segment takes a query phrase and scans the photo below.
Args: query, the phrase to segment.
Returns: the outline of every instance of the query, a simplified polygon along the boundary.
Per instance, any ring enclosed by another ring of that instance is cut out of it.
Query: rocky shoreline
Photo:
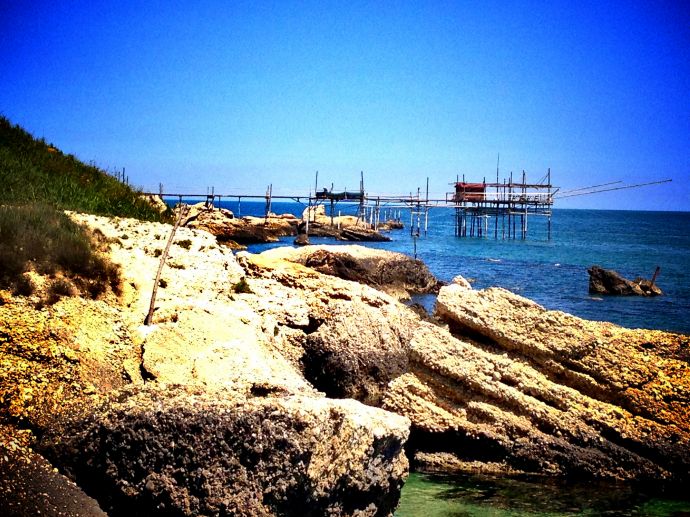
[[[461,280],[442,287],[421,263],[403,255],[355,246],[283,248],[257,255],[233,252],[207,231],[180,227],[164,269],[152,325],[143,325],[160,253],[171,226],[72,213],[72,218],[108,239],[111,259],[123,268],[123,294],[94,301],[70,297],[36,311],[28,299],[3,293],[0,308],[0,422],[2,447],[44,457],[62,472],[65,494],[71,478],[110,515],[390,515],[396,507],[410,459],[414,468],[473,471],[680,484],[690,482],[690,337],[658,331],[632,330],[552,311],[502,289],[474,290]],[[420,292],[439,292],[434,324],[398,301]],[[9,501],[14,480],[0,480],[0,494]]]
[[[204,230],[214,235],[220,242],[233,249],[243,249],[249,244],[278,242],[282,236],[300,236],[300,243],[308,243],[308,237],[327,237],[342,241],[365,242],[390,241],[389,237],[384,234],[392,229],[401,229],[402,225],[393,221],[384,222],[375,228],[370,224],[354,216],[326,216],[324,204],[305,208],[302,220],[291,214],[282,214],[268,213],[266,217],[246,216],[237,219],[231,211],[202,203],[190,206],[181,226]]]

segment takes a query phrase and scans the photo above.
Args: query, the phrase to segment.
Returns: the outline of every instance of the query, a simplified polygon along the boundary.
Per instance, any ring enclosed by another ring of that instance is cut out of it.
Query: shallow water
[[[411,473],[403,489],[399,508],[395,513],[395,517],[448,517],[471,516],[475,517],[494,516],[570,516],[574,515],[607,516],[690,516],[690,500],[681,495],[669,494],[649,494],[630,486],[589,483],[585,484],[559,484],[535,480],[520,480],[482,476],[439,476]]]

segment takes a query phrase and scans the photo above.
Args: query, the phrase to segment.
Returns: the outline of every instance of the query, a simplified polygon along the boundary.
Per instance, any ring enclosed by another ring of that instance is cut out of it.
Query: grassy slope
[[[86,164],[33,137],[19,126],[12,125],[6,118],[0,116],[0,288],[10,288],[17,294],[31,295],[35,289],[24,274],[27,270],[49,275],[54,279],[48,289],[48,301],[54,301],[61,295],[81,293],[95,298],[110,287],[116,291],[119,278],[116,268],[97,252],[97,245],[87,233],[64,214],[63,209],[112,216],[118,216],[158,221],[166,219],[131,188],[97,168]]]
[[[59,209],[66,209],[103,215],[130,217],[146,220],[161,220],[161,215],[146,202],[139,198],[135,190],[95,167],[84,164],[71,155],[66,155],[57,149],[33,137],[19,126],[13,125],[5,117],[0,117],[0,204],[15,204],[38,203],[47,204]]]

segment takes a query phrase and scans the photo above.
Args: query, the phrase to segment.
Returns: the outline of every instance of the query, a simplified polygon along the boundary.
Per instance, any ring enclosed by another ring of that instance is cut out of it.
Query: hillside
[[[0,289],[9,288],[18,294],[30,295],[37,294],[36,304],[53,303],[61,296],[79,294],[96,298],[109,289],[117,291],[118,273],[97,251],[98,246],[93,236],[65,216],[64,210],[102,215],[127,217],[151,221],[162,221],[166,218],[140,197],[134,189],[94,166],[86,165],[71,155],[66,155],[54,146],[36,138],[4,117],[0,117],[0,236]]]
[[[34,137],[17,125],[13,125],[6,117],[0,117],[0,183],[3,187],[0,191],[0,204],[44,203],[59,209],[105,215],[137,218],[141,220],[160,221],[161,215],[141,198],[134,189],[96,167],[84,164],[72,155],[66,155],[56,147]]]

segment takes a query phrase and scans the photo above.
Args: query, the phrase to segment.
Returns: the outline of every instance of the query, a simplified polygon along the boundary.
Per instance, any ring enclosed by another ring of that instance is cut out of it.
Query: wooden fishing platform
[[[664,180],[632,185],[610,186],[623,183],[619,181],[564,191],[552,185],[550,168],[537,182],[528,182],[525,170],[517,181],[512,173],[500,182],[497,165],[495,182],[487,183],[485,177],[481,183],[461,181],[459,177],[452,183],[453,191],[445,194],[443,199],[429,199],[429,179],[426,180],[426,192],[423,196],[420,189],[408,195],[369,195],[364,188],[364,175],[362,171],[358,190],[335,190],[333,184],[328,188],[319,188],[317,170],[314,191],[306,195],[274,195],[272,184],[268,186],[265,194],[216,194],[212,186],[205,194],[165,193],[161,183],[157,193],[148,192],[143,194],[178,199],[181,204],[184,199],[200,198],[210,206],[220,205],[223,200],[237,200],[240,218],[242,200],[265,200],[265,216],[267,221],[272,211],[272,201],[277,200],[291,200],[310,208],[328,204],[332,225],[336,214],[338,204],[357,205],[356,214],[359,221],[377,231],[382,223],[402,222],[404,212],[410,211],[410,235],[417,237],[428,232],[430,209],[445,208],[454,210],[455,236],[503,239],[528,239],[529,217],[546,217],[546,239],[552,239],[552,211],[555,199],[571,197],[669,182]],[[316,219],[316,209],[305,212]]]
[[[525,240],[528,234],[528,221],[530,216],[542,216],[547,218],[547,238],[551,239],[551,221],[554,196],[558,190],[551,184],[551,173],[550,168],[544,177],[536,183],[527,183],[526,172],[522,172],[521,181],[514,181],[513,174],[502,182],[488,183],[468,183],[464,181],[455,181],[455,191],[448,196],[451,202],[455,204],[455,234],[463,237],[467,236],[488,237],[492,232],[495,239],[502,238],[515,239],[518,235]]]

